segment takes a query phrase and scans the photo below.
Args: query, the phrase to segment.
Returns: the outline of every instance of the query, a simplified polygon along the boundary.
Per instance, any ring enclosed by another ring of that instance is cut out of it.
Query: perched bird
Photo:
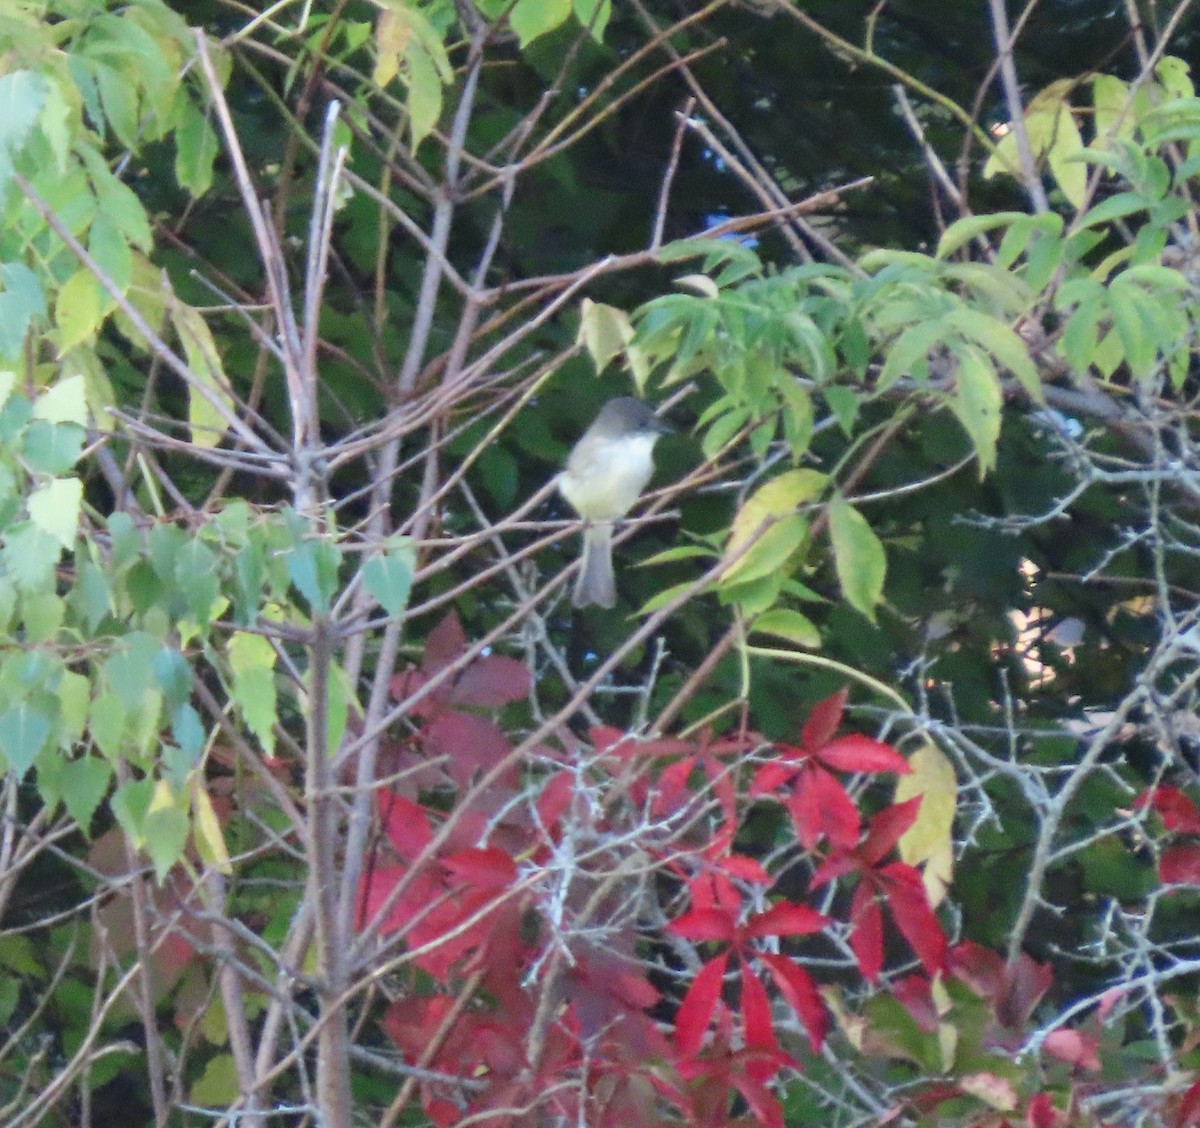
[[[646,486],[654,470],[652,451],[657,438],[670,431],[644,402],[632,397],[620,397],[607,402],[573,449],[557,482],[560,492],[585,522],[582,561],[571,601],[577,608],[593,604],[609,609],[616,604],[616,592],[611,559],[613,522],[627,513]]]

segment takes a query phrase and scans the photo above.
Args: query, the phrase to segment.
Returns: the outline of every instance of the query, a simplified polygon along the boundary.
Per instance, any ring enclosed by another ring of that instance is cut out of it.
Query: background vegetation
[[[836,1],[452,0],[272,4],[11,0],[0,12],[0,1115],[2,1124],[495,1125],[1200,1124],[1198,1035],[1200,426],[1197,371],[1200,109],[1189,70],[1197,29],[1191,1]],[[660,444],[653,490],[620,535],[617,610],[573,612],[567,599],[578,531],[551,480],[601,402],[643,394],[677,430]]]

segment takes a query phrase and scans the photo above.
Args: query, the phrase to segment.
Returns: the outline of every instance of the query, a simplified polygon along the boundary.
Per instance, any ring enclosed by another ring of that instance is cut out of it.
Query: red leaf
[[[751,918],[744,930],[745,937],[797,935],[811,934],[822,931],[830,922],[829,918],[807,906],[781,901]]]
[[[729,854],[714,861],[714,865],[734,876],[749,883],[758,884],[769,884],[772,879],[760,863],[755,859],[741,855]]]
[[[1196,885],[1200,884],[1200,844],[1186,844],[1170,847],[1164,851],[1159,862],[1159,873],[1161,881],[1165,884]]]
[[[788,957],[762,951],[758,956],[771,972],[780,993],[803,1022],[813,1052],[818,1052],[828,1031],[828,1014],[815,985],[806,971]]]
[[[723,910],[715,908],[693,908],[668,924],[667,931],[675,935],[694,940],[718,940],[730,942],[734,939],[736,928],[735,920],[731,914]]]
[[[451,704],[483,708],[497,708],[526,697],[530,691],[532,680],[526,666],[515,659],[500,655],[486,655],[470,663],[458,677],[447,699]]]
[[[830,741],[840,724],[848,696],[848,688],[844,688],[814,706],[801,732],[802,745],[809,751],[819,749]]]
[[[881,810],[872,818],[867,838],[859,852],[864,863],[874,866],[894,848],[899,840],[916,820],[923,796],[918,795],[898,804],[893,804]]]
[[[693,981],[678,1010],[675,1021],[675,1043],[680,1052],[692,1055],[699,1050],[721,994],[729,954],[722,954],[704,965]]]
[[[1165,827],[1169,831],[1192,834],[1200,834],[1200,813],[1190,798],[1181,791],[1172,787],[1161,787],[1151,792],[1143,793],[1138,802],[1140,806],[1149,805],[1161,818]]]
[[[806,849],[813,850],[823,836],[834,846],[849,849],[858,843],[861,826],[858,810],[838,780],[825,770],[815,766],[799,774],[789,806],[798,839]]]
[[[911,975],[895,981],[891,985],[892,994],[902,1005],[923,1032],[931,1034],[938,1030],[939,1018],[933,999],[930,980],[921,975]]]
[[[456,614],[452,611],[436,626],[430,632],[426,639],[422,663],[422,669],[428,673],[435,673],[449,665],[463,654],[467,647],[467,639]]]
[[[852,901],[851,918],[855,926],[850,938],[850,944],[864,976],[871,983],[877,983],[883,964],[883,937],[882,912],[875,899],[874,892],[867,882],[863,881],[858,885]]]
[[[776,1057],[759,1052],[755,1053],[746,1052],[743,1056],[747,1059],[743,1071],[731,1073],[731,1081],[745,1100],[756,1123],[764,1128],[786,1128],[780,1104],[773,1094],[756,1074],[762,1075],[764,1069],[770,1068],[769,1077],[778,1071],[779,1065]],[[762,1065],[752,1064],[752,1059],[761,1059]]]
[[[1172,1128],[1197,1128],[1200,1124],[1200,1082],[1196,1082],[1184,1093],[1171,1124]]]
[[[493,767],[511,751],[511,747],[503,732],[487,718],[474,714],[456,711],[446,711],[437,715],[423,730],[425,751],[428,756],[446,756],[445,770],[459,786],[467,786],[478,771],[485,771]]]
[[[1092,1070],[1098,1070],[1102,1067],[1097,1054],[1099,1043],[1098,1037],[1085,1035],[1076,1030],[1060,1028],[1050,1032],[1046,1037],[1043,1044],[1049,1054],[1077,1068]]]
[[[947,945],[940,923],[928,903],[921,876],[914,868],[903,863],[894,863],[881,870],[881,877],[885,879],[884,887],[893,918],[927,972],[931,976],[941,970],[945,962]]]
[[[659,818],[674,814],[693,799],[693,793],[688,787],[688,781],[695,767],[695,757],[687,757],[665,767],[654,784],[653,815]]]
[[[741,1006],[746,1045],[763,1048],[778,1049],[778,1044],[775,1036],[769,1000],[764,987],[752,970],[747,966],[742,966],[742,983]]]
[[[396,792],[386,791],[380,794],[378,802],[386,833],[400,856],[407,861],[411,861],[419,855],[432,839],[433,835],[428,816],[423,807]]]
[[[1029,1128],[1056,1128],[1060,1121],[1060,1116],[1051,1101],[1049,1094],[1043,1093],[1037,1093],[1029,1102],[1026,1118]]]
[[[999,997],[1005,987],[1005,972],[1003,960],[998,954],[967,939],[949,950],[947,962],[951,974],[969,987],[978,995],[988,1000],[993,1000]]]
[[[908,760],[888,745],[862,735],[854,734],[836,739],[821,747],[815,757],[828,767],[839,771],[868,773],[889,772],[900,774],[910,774],[912,770]]]
[[[797,763],[791,759],[763,764],[757,769],[748,791],[748,798],[755,798],[774,792],[794,778],[798,769]]]
[[[1005,994],[996,1007],[998,1021],[1012,1029],[1022,1029],[1045,994],[1053,984],[1053,971],[1048,964],[1039,963],[1022,952],[1014,967],[1006,972]]]
[[[556,774],[544,783],[536,804],[536,808],[542,828],[547,831],[553,831],[557,826],[565,810],[569,807],[574,791],[575,777],[572,772],[565,770]]]
[[[490,847],[481,849],[469,849],[441,858],[443,865],[457,878],[478,889],[505,889],[512,885],[517,876],[516,864],[510,856],[498,848]]]
[[[623,730],[609,726],[593,726],[589,732],[590,740],[597,754],[613,754],[625,760],[641,750],[641,746]]]
[[[814,889],[845,874],[860,869],[858,857],[851,853],[836,853],[831,855],[817,866],[812,876],[810,884]]]

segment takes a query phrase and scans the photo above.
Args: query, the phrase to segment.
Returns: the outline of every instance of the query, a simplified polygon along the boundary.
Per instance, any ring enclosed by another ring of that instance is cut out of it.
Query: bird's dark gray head
[[[634,397],[618,397],[607,402],[600,411],[588,431],[589,436],[607,438],[632,437],[636,435],[659,435],[670,432],[671,428],[658,419],[651,408],[644,402]]]

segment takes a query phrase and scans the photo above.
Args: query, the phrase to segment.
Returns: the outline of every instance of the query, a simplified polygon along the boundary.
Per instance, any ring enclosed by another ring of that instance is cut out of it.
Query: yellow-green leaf
[[[615,356],[619,356],[633,339],[634,331],[628,315],[621,309],[585,298],[581,304],[581,321],[576,343],[585,346],[599,375]]]
[[[958,345],[953,349],[958,363],[956,374],[956,391],[951,401],[952,409],[975,446],[981,478],[995,465],[996,449],[1001,427],[1002,392],[998,376],[990,360],[980,351],[968,345]]]
[[[830,531],[839,582],[846,600],[869,619],[875,622],[875,608],[881,599],[886,569],[886,555],[882,544],[864,517],[839,494],[834,497],[829,506]]]
[[[74,375],[63,379],[41,393],[32,409],[32,417],[52,423],[72,423],[85,428],[88,422],[85,379],[83,375]]]
[[[789,608],[774,608],[760,615],[751,625],[751,631],[770,634],[784,639],[802,647],[816,649],[822,644],[819,630],[808,618],[799,612]]]
[[[65,548],[69,549],[73,547],[77,529],[82,499],[82,483],[77,477],[52,479],[36,489],[29,497],[27,504],[30,518],[34,524],[52,537]]]
[[[199,776],[193,776],[191,782],[191,800],[193,820],[193,838],[201,858],[220,873],[228,875],[233,871],[221,826],[210,797]]]
[[[952,879],[953,867],[953,840],[952,835],[957,799],[957,783],[954,767],[945,755],[932,743],[925,743],[908,758],[912,772],[898,778],[895,790],[895,803],[902,803],[916,796],[922,797],[917,819],[899,840],[898,849],[902,860],[912,866],[924,865],[923,880],[930,903],[935,906],[942,900]]]
[[[765,521],[782,518],[795,512],[800,505],[814,500],[820,496],[828,481],[827,476],[812,469],[794,469],[786,472],[772,479],[756,490],[739,510],[732,523],[730,540],[725,553],[726,559],[733,562],[722,578],[723,583],[736,577],[739,581],[750,579],[749,575],[741,574],[747,569],[747,558],[737,559]]]
[[[189,419],[193,442],[198,446],[211,448],[218,444],[229,424],[230,417],[236,414],[236,404],[231,394],[217,347],[208,327],[198,310],[174,300],[169,304],[172,321],[183,345],[193,379],[188,385]]]
[[[55,305],[55,322],[58,332],[58,355],[61,356],[75,346],[90,338],[97,329],[102,318],[102,304],[99,284],[90,272],[81,268],[68,279],[59,290]]]
[[[563,24],[572,12],[572,0],[517,0],[510,17],[511,27],[518,37],[520,47],[524,49],[531,41]]]

